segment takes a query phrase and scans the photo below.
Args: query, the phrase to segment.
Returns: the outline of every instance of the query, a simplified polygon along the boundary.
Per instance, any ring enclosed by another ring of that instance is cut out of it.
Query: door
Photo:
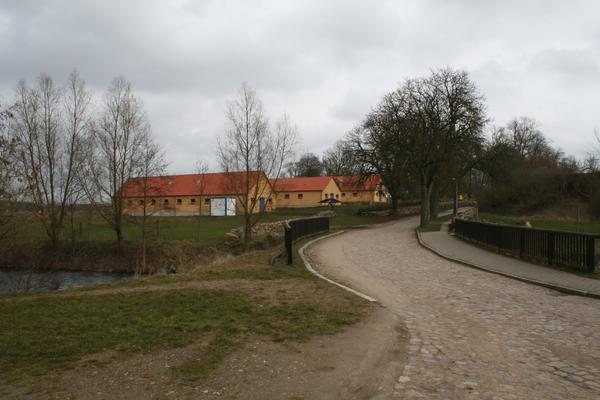
[[[211,198],[211,204],[210,215],[213,216],[225,216],[226,214],[226,199],[224,198]]]
[[[237,199],[235,198],[226,198],[226,214],[224,215],[231,216],[235,216],[236,214],[236,209]]]
[[[263,213],[265,210],[265,198],[263,197],[262,196],[259,200],[259,209],[260,213]]]

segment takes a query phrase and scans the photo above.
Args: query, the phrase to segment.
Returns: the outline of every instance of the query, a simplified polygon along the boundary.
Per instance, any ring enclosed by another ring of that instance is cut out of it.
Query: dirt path
[[[393,389],[394,397],[411,399],[600,399],[600,300],[561,295],[556,292],[469,268],[443,259],[417,245],[414,230],[418,219],[412,218],[370,229],[353,231],[319,242],[309,249],[308,254],[322,273],[376,298],[389,310],[405,320],[410,334],[408,362],[402,372],[397,374]],[[377,334],[371,340],[378,340]]]

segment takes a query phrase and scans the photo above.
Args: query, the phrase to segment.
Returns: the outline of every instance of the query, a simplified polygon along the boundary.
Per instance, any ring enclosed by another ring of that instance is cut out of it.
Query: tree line
[[[359,124],[320,158],[312,153],[306,154],[288,168],[289,176],[378,174],[390,194],[392,212],[396,212],[400,201],[418,199],[421,203],[421,225],[426,225],[432,217],[437,217],[440,197],[452,195],[456,184],[480,201],[480,205],[492,209],[517,212],[535,209],[556,202],[560,196],[575,195],[589,200],[596,184],[572,183],[577,174],[599,171],[598,157],[592,152],[582,163],[552,147],[535,120],[527,117],[517,117],[500,127],[491,126],[484,97],[465,71],[446,68],[434,70],[427,76],[406,79],[394,90],[384,95]],[[598,195],[598,212],[600,216],[600,195]]]

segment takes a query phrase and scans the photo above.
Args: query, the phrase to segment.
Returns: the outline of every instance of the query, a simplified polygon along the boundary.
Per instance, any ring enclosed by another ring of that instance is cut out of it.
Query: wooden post
[[[293,249],[292,238],[292,233],[291,228],[287,227],[285,227],[285,245],[287,256],[287,265],[291,265],[293,261],[293,257],[292,253]]]

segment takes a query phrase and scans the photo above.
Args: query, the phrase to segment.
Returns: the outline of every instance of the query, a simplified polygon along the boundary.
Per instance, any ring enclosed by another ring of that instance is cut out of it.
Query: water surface
[[[68,271],[37,271],[33,272],[13,269],[0,269],[0,293],[7,293],[29,291],[39,291],[62,290],[73,287],[93,284],[108,283],[131,279],[133,275],[122,273],[94,272]]]

